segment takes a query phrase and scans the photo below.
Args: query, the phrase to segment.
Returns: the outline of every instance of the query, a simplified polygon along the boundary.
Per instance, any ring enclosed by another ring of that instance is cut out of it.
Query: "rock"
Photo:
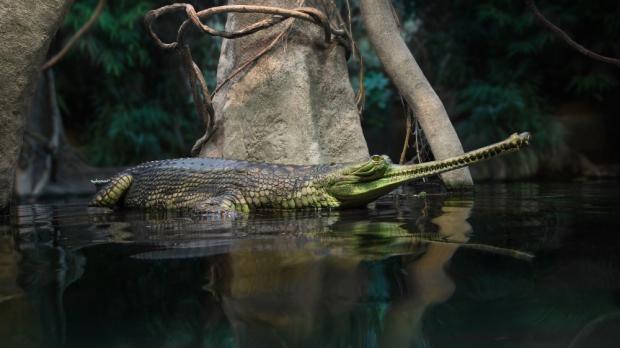
[[[250,67],[224,86],[214,97],[216,131],[212,138],[202,149],[200,155],[206,156],[265,161],[276,163],[307,164],[356,161],[368,158],[368,149],[363,134],[348,73],[344,47],[335,43],[325,44],[323,30],[317,25],[296,19],[287,38]],[[239,66],[269,44],[288,25],[285,21],[276,26],[242,38],[223,41],[217,75],[218,83],[224,79]],[[246,14],[229,14],[225,30],[237,30],[260,19],[266,15]],[[303,6],[311,6],[330,14],[334,26],[338,27],[336,20],[336,9],[331,1],[308,1]],[[284,0],[243,0],[233,4],[252,4],[295,8],[293,2]]]
[[[0,0],[0,41],[2,45],[0,52],[0,126],[0,183],[0,209],[7,208],[13,189],[13,180],[15,168],[22,143],[24,123],[36,81],[39,76],[40,67],[43,63],[51,40],[59,26],[71,3],[69,0],[25,0],[21,1],[7,0]]]

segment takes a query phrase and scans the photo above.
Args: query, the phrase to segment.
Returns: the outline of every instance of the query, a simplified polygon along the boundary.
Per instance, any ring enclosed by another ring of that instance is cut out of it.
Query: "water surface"
[[[10,223],[0,226],[0,347],[11,347],[617,347],[620,343],[620,242],[619,231],[620,187],[617,183],[583,182],[566,184],[528,183],[478,185],[474,196],[454,196],[401,194],[384,198],[367,209],[356,210],[289,213],[262,212],[231,219],[194,216],[178,212],[155,213],[110,211],[85,207],[86,199],[20,205]]]

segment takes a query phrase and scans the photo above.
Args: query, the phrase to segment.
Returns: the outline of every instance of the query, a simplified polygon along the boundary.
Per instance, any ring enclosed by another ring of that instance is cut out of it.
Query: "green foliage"
[[[445,102],[454,96],[455,102],[446,103],[449,113],[457,122],[457,129],[469,149],[498,140],[515,131],[528,130],[534,134],[534,146],[539,157],[547,156],[563,146],[564,135],[551,116],[557,106],[563,103],[578,100],[598,105],[614,103],[620,77],[616,67],[591,60],[570,48],[547,29],[542,27],[521,1],[493,0],[481,2],[464,0],[410,1],[401,0],[394,2],[407,41],[423,71]],[[572,33],[574,38],[585,46],[606,55],[617,56],[620,51],[620,5],[616,1],[602,0],[595,3],[561,0],[557,2],[539,2],[540,9],[550,20]],[[367,99],[382,98],[381,102],[373,101],[377,108],[368,108],[367,118],[384,117],[383,105],[398,105],[398,95],[375,94]],[[369,76],[379,66],[371,66]]]
[[[371,70],[366,73],[364,79],[366,96],[365,107],[370,111],[370,115],[378,115],[378,112],[389,110],[389,103],[393,94],[389,78],[381,71],[375,70]],[[379,128],[383,127],[385,119],[384,117],[370,117],[366,120],[367,126],[375,128],[375,127]]]
[[[154,103],[137,106],[126,106],[121,104],[113,106],[108,110],[104,110],[101,117],[94,124],[94,138],[89,149],[92,154],[94,163],[131,163],[138,159],[143,160],[158,159],[162,153],[183,153],[187,144],[182,134],[193,133],[190,122],[183,123],[174,121],[177,115],[167,112],[159,105]],[[105,149],[99,149],[100,144],[105,144]]]
[[[493,0],[481,2],[460,0],[414,1],[399,0],[393,2],[400,21],[403,36],[431,84],[443,99],[467,148],[472,148],[500,140],[512,132],[526,130],[534,134],[534,146],[538,157],[548,156],[564,146],[564,133],[551,115],[561,103],[577,100],[593,103],[613,102],[620,78],[616,67],[599,63],[581,55],[540,25],[523,3],[506,0]],[[574,38],[586,46],[603,54],[618,56],[620,37],[620,4],[610,0],[602,0],[595,4],[563,0],[559,2],[542,2],[538,5],[548,18],[571,33],[575,33]],[[365,36],[357,5],[353,2],[353,30],[366,65],[366,110],[364,120],[366,129],[385,128],[387,118],[400,103],[398,94],[385,75]],[[351,64],[352,76],[356,75],[357,64]]]
[[[86,157],[95,165],[125,165],[165,157],[187,156],[194,140],[201,136],[201,123],[191,103],[190,92],[181,69],[179,58],[176,54],[160,50],[151,40],[143,25],[143,17],[148,10],[165,5],[167,1],[121,1],[108,1],[104,11],[93,28],[79,40],[77,45],[58,66],[58,89],[66,125],[71,139],[85,151]],[[60,36],[67,39],[87,21],[96,5],[97,0],[83,0],[75,3],[67,16]],[[195,60],[209,64],[202,70],[215,71],[214,47],[217,43],[201,36],[196,43]],[[174,33],[178,22],[173,17],[164,21],[164,26],[155,29],[166,34]]]
[[[140,24],[145,13],[151,9],[152,2],[146,1],[122,1],[109,4],[98,19],[96,24],[96,28],[87,39],[80,40],[78,44],[80,51],[88,56],[91,62],[102,67],[107,75],[118,77],[125,73],[130,69],[148,66],[150,62],[150,56],[144,41],[143,32],[140,28]],[[77,31],[90,16],[97,1],[81,1],[75,3],[65,21],[65,27],[71,28],[72,31]]]
[[[583,74],[579,74],[572,76],[568,85],[568,90],[577,95],[590,95],[599,100],[603,98],[600,96],[608,91],[612,90],[618,86],[618,78],[613,75],[607,74],[597,71],[593,71]]]

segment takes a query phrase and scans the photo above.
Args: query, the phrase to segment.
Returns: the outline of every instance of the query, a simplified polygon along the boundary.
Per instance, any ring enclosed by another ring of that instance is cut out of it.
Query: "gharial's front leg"
[[[121,173],[114,177],[98,191],[94,198],[89,205],[91,206],[108,207],[112,207],[118,204],[126,193],[127,190],[131,185],[133,181],[133,175],[126,173]]]

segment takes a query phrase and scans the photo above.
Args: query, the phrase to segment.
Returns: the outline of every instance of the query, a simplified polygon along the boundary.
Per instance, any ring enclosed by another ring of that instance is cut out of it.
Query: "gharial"
[[[156,208],[167,209],[188,208],[201,212],[245,212],[256,209],[287,209],[356,207],[365,205],[405,183],[462,167],[505,153],[517,150],[529,144],[530,134],[526,132],[512,135],[503,141],[448,159],[408,165],[393,164],[387,156],[372,155],[369,160],[359,163],[308,165],[288,165],[208,158],[188,158],[164,160],[149,162],[130,168],[103,182],[103,186],[96,194],[90,205],[105,207],[121,206],[139,208]]]

